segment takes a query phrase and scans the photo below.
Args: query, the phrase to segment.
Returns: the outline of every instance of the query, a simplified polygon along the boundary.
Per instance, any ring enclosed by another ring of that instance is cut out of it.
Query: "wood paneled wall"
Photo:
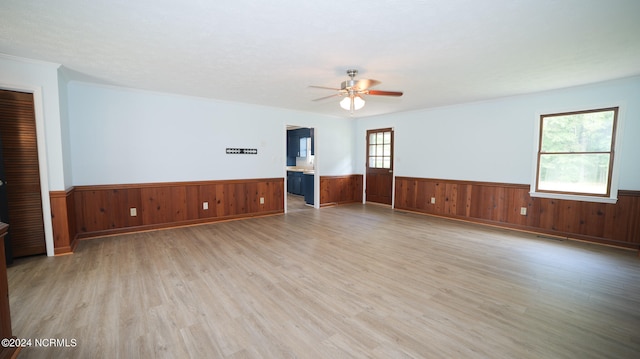
[[[329,205],[356,202],[362,202],[363,198],[363,175],[355,174],[356,175],[336,176],[320,176],[320,200],[321,206],[325,206]]]
[[[395,198],[395,208],[400,209],[453,218],[558,236],[596,242],[630,248],[640,249],[640,191],[619,191],[617,204],[611,204],[540,198],[532,198],[529,194],[530,185],[460,181],[405,177],[396,177]],[[521,207],[527,207],[527,215],[520,215]],[[431,203],[431,197],[435,198],[435,204]]]
[[[77,236],[75,204],[74,198],[75,190],[72,188],[66,191],[51,191],[50,196],[52,223],[54,240],[54,246],[55,254],[63,254],[73,252],[77,244]]]
[[[264,179],[97,186],[81,186],[65,191],[51,192],[55,252],[59,254],[73,251],[77,239],[102,235],[217,221],[221,220],[279,213],[284,213],[284,180],[280,178]],[[395,208],[510,228],[631,248],[640,249],[640,191],[619,191],[617,204],[608,204],[529,197],[529,185],[479,182],[403,177],[396,177]],[[363,175],[320,176],[320,200],[322,206],[363,201]],[[520,215],[521,206],[527,208],[527,215]],[[136,208],[137,216],[130,216],[130,208]],[[209,202],[209,210],[202,209],[203,202]],[[260,204],[260,196],[265,198],[264,204]],[[432,196],[437,200],[431,205]]]
[[[284,213],[284,178],[279,178],[259,179],[211,181],[118,185],[76,186],[73,191],[76,229],[78,238],[86,238],[102,235],[201,223],[237,218],[280,213]],[[136,216],[131,216],[131,207],[136,209]],[[208,209],[203,209],[203,202],[208,202]],[[260,197],[264,197],[264,204],[260,203]]]
[[[119,185],[78,186],[66,191],[50,192],[55,251],[56,254],[72,252],[77,243],[75,238],[87,238],[103,235],[209,222],[221,220],[279,213],[284,213],[284,179],[280,178],[262,179],[166,183]],[[357,202],[362,202],[363,175],[348,175],[346,176],[320,176],[321,206]],[[136,208],[137,216],[130,216],[130,208]],[[209,209],[203,209],[202,202],[208,202]],[[264,204],[260,204],[260,196],[265,199]]]

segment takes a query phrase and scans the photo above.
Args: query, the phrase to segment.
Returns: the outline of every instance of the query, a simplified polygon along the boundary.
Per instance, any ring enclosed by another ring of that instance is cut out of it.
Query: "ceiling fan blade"
[[[337,93],[335,94],[319,98],[312,100],[313,101],[318,101],[334,97],[340,96],[343,94],[339,93]]]
[[[325,89],[339,91],[342,89],[329,87],[321,86],[317,86],[311,85],[307,87],[314,88]]]
[[[398,97],[403,95],[403,92],[389,91],[373,90],[369,90],[368,93],[369,95],[386,96],[394,96]]]
[[[357,80],[354,86],[358,91],[363,91],[368,89],[369,88],[377,85],[380,84],[380,81],[369,79],[359,79],[361,80]]]

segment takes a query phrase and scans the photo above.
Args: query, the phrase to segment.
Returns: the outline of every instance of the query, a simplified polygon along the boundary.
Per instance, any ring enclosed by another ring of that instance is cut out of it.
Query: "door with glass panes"
[[[367,130],[367,152],[366,175],[366,201],[391,205],[392,201],[393,167],[393,131],[390,127],[385,129]]]

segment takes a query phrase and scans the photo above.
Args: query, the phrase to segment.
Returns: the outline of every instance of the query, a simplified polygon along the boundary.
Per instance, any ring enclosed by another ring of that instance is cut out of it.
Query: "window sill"
[[[603,197],[583,195],[563,194],[558,193],[554,193],[540,192],[530,191],[529,194],[532,197],[544,198],[566,200],[602,203],[615,204],[617,201],[617,194],[610,197]]]

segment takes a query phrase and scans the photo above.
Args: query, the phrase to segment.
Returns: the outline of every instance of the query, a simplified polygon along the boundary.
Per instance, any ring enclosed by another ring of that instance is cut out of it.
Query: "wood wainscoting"
[[[619,191],[617,204],[611,204],[541,198],[532,198],[529,194],[530,185],[448,180],[406,177],[396,177],[395,202],[395,209],[405,210],[458,219],[567,238],[583,240],[627,248],[640,249],[640,191]],[[526,215],[521,214],[521,207],[526,208]],[[431,198],[435,198],[435,204],[431,203]]]
[[[354,175],[336,176],[320,176],[320,202],[321,206],[358,202],[361,203],[363,199],[363,175],[359,174],[352,174]]]
[[[280,213],[284,213],[284,178],[259,179],[136,184],[79,186],[63,191],[50,191],[55,254],[71,253],[77,244],[76,239],[88,238],[97,236],[210,222],[238,218]],[[340,176],[320,176],[320,202],[322,206],[358,202],[362,202],[363,184],[363,174]],[[203,209],[203,202],[208,202],[209,209]],[[131,208],[135,208],[136,216],[131,216]],[[264,204],[260,204],[260,196],[265,198]]]
[[[77,236],[76,216],[74,196],[75,192],[75,188],[71,188],[65,191],[51,191],[50,196],[52,223],[54,239],[54,248],[55,254],[63,254],[73,252],[77,244]]]
[[[271,214],[284,213],[284,178],[267,178],[261,179],[227,180],[187,182],[77,186],[67,191],[50,192],[52,212],[55,254],[72,252],[76,244],[76,239],[95,237],[104,235],[172,227]],[[205,201],[208,205],[208,209],[202,208]],[[264,203],[260,203],[260,197],[264,198]]]

